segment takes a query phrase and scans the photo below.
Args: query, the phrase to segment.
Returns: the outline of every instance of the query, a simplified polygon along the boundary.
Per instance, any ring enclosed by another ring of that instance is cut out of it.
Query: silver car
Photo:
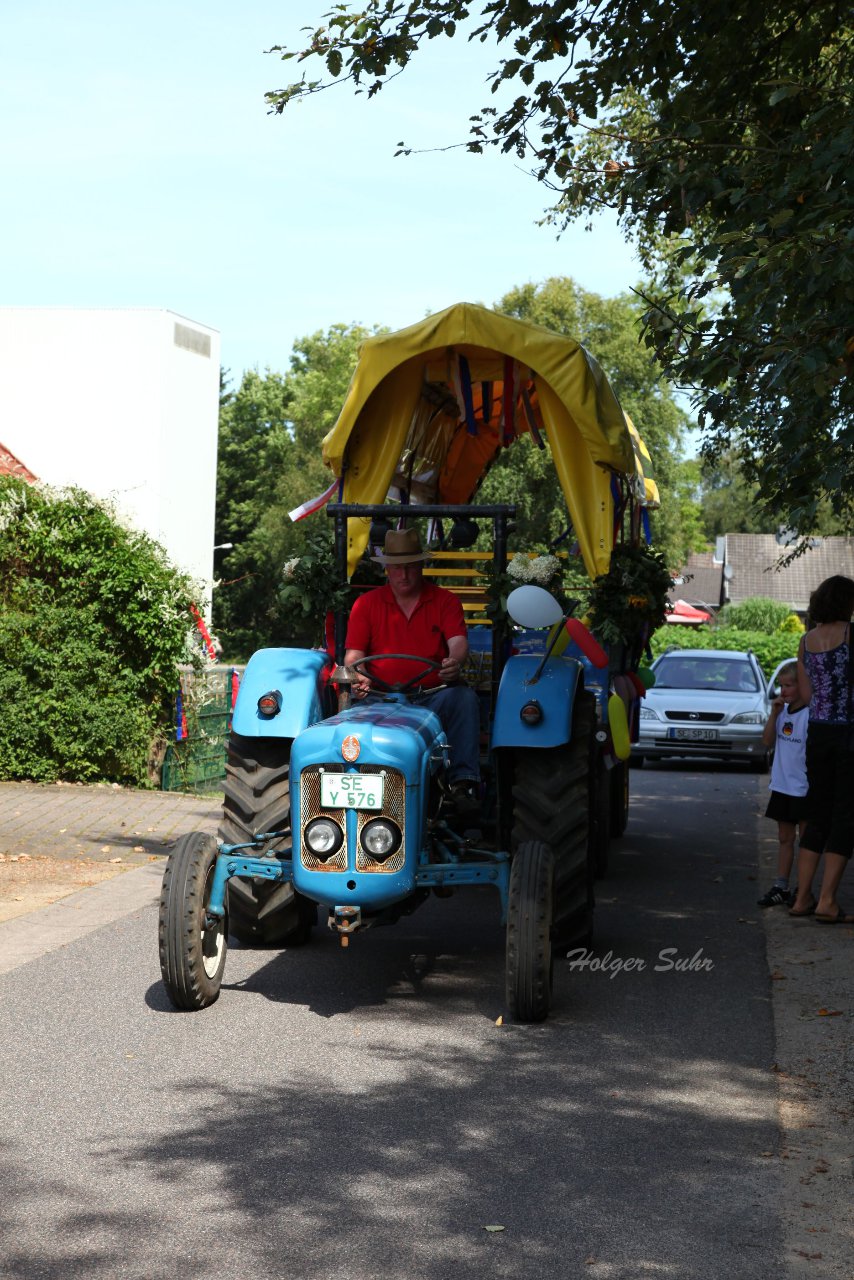
[[[753,652],[675,649],[660,656],[652,665],[656,686],[648,691],[640,706],[639,740],[632,748],[633,761],[695,756],[748,762],[761,772],[768,768],[770,753],[762,742],[762,732],[770,710],[770,688]]]

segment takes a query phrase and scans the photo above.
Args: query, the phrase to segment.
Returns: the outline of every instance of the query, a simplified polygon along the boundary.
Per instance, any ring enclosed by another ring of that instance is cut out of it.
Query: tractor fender
[[[532,655],[516,655],[509,658],[504,668],[499,687],[490,744],[493,748],[518,747],[550,748],[570,742],[574,702],[579,689],[583,686],[583,666],[578,660],[566,657],[548,658],[537,683],[530,683],[542,659]],[[529,702],[537,702],[541,710],[541,718],[537,724],[526,723],[520,716],[522,708]]]
[[[292,648],[266,648],[255,652],[248,663],[241,682],[232,718],[232,732],[247,737],[294,738],[307,727],[324,718],[323,691],[332,668],[331,660],[324,651]],[[282,698],[279,713],[271,717],[262,716],[258,709],[258,700],[262,695],[277,691]]]

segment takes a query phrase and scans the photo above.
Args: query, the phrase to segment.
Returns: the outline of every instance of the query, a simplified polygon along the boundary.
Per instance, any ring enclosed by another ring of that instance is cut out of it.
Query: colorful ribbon
[[[530,434],[537,447],[541,449],[545,449],[545,444],[539,431],[527,388],[523,386],[521,392],[522,402]]]
[[[182,691],[179,687],[176,699],[176,741],[180,742],[186,739],[188,735],[186,716],[184,711]]]
[[[469,363],[466,357],[458,354],[460,381],[464,411],[468,434],[477,436],[477,424],[474,412],[474,408],[471,375]]]
[[[502,441],[506,448],[516,437],[515,418],[515,409],[518,396],[516,381],[516,362],[510,357],[505,357],[503,363],[502,420]]]
[[[203,618],[195,605],[191,603],[190,610],[197,628],[201,635],[208,655],[211,660],[215,660],[216,656],[216,650]]]
[[[337,489],[343,490],[343,475],[341,480],[336,479],[323,494],[305,502],[289,512],[289,518],[294,522],[301,520],[319,510],[328,503]]]

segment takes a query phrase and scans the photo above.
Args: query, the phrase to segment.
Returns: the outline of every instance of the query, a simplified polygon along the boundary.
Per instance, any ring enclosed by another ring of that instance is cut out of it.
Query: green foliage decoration
[[[282,569],[282,585],[278,593],[278,617],[283,630],[292,635],[309,634],[322,644],[324,622],[327,612],[349,608],[352,596],[349,584],[342,584],[334,553],[333,531],[329,520],[324,520],[322,524],[316,524],[307,530],[304,537],[304,550],[286,561]]]
[[[672,576],[661,554],[647,546],[617,545],[613,550],[609,570],[594,580],[589,600],[589,616],[591,629],[601,642],[610,645],[624,644],[635,650],[664,622],[668,592],[672,586]]]
[[[90,781],[101,779],[145,785],[149,748],[170,724],[180,664],[201,659],[187,648],[192,626],[190,603],[201,603],[190,580],[170,565],[162,549],[145,535],[125,528],[108,507],[82,491],[30,487],[11,477],[1,477],[0,488],[0,692],[5,713],[0,720],[0,777],[11,779]]]

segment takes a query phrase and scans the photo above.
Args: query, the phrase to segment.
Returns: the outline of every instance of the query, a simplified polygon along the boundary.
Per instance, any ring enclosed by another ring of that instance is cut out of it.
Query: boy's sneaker
[[[756,901],[758,906],[765,908],[777,905],[791,906],[793,895],[787,887],[774,886]]]

